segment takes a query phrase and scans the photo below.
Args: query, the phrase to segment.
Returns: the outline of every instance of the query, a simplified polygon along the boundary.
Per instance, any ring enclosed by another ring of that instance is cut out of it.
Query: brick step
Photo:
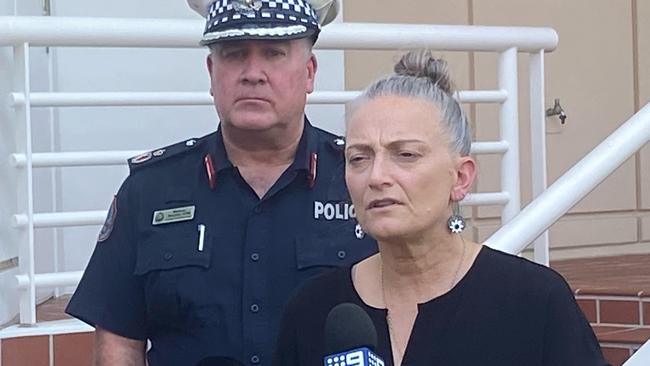
[[[614,366],[620,366],[645,343],[650,339],[650,297],[641,290],[635,294],[625,290],[613,291],[575,289],[577,302],[590,323],[600,343],[605,358]]]
[[[606,359],[614,366],[621,365],[646,342],[650,339],[650,327],[632,326],[613,326],[593,325],[592,327],[597,336]]]
[[[48,335],[28,336],[2,339],[0,342],[0,366],[90,366],[92,362],[93,344],[94,332],[85,332],[83,333],[75,333]]]
[[[92,364],[93,340],[94,332],[32,336],[3,339],[0,343],[0,366],[88,366]],[[603,326],[595,325],[593,328],[601,344],[604,356],[612,366],[620,366],[642,345],[650,338],[650,327],[620,326]]]
[[[579,305],[592,326],[599,340],[605,357],[614,366],[620,366],[643,344],[650,338],[650,255],[624,255],[619,256],[565,260],[552,262],[551,267],[561,273],[566,279],[573,290]]]

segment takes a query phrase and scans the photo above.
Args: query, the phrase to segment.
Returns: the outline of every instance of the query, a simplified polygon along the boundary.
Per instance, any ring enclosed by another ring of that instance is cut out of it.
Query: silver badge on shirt
[[[152,225],[159,225],[178,222],[193,220],[195,212],[195,207],[194,205],[188,206],[156,211],[153,214]]]

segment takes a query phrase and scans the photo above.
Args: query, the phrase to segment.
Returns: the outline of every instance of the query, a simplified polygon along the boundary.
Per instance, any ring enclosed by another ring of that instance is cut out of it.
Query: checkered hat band
[[[219,40],[224,40],[230,38],[253,37],[257,38],[274,37],[289,37],[305,33],[307,31],[307,27],[298,25],[298,26],[277,27],[269,28],[236,29],[228,29],[228,30],[205,33],[201,42],[208,43]]]
[[[315,12],[307,0],[256,0],[261,6],[256,10],[251,9],[242,11],[242,6],[237,4],[232,4],[238,0],[218,0],[211,5],[207,18],[206,30],[221,24],[227,23],[234,20],[243,19],[249,20],[261,19],[265,20],[272,19],[284,21],[288,23],[305,23],[317,26],[317,17]]]

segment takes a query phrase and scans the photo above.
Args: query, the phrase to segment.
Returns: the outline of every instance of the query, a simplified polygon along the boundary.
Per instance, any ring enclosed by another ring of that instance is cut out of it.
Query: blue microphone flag
[[[357,348],[345,352],[329,355],[324,358],[324,366],[384,366],[384,361],[370,350],[369,348],[365,347]]]

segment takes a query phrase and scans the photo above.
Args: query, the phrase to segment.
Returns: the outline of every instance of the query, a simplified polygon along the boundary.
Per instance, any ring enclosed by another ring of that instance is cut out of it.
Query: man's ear
[[[212,55],[211,53],[207,55],[206,60],[206,66],[209,74],[211,75],[212,73],[212,66],[213,62],[211,57]]]
[[[469,191],[475,179],[476,171],[476,163],[470,156],[460,157],[457,163],[456,172],[456,181],[452,187],[450,198],[453,201],[459,201],[463,199]]]
[[[315,75],[318,67],[318,63],[316,58],[314,54],[310,53],[309,59],[307,61],[307,73],[308,71],[306,89],[308,94],[313,92],[314,91],[315,79]]]
[[[211,57],[212,55],[211,53],[207,55],[206,60],[206,66],[210,77],[212,80],[212,66],[213,62]],[[211,86],[209,91],[211,96],[214,96]]]

